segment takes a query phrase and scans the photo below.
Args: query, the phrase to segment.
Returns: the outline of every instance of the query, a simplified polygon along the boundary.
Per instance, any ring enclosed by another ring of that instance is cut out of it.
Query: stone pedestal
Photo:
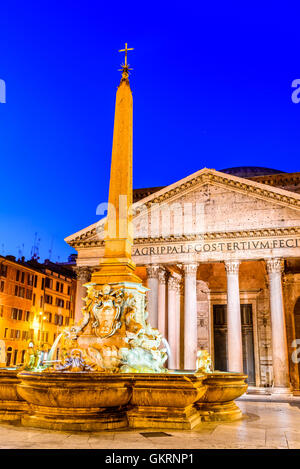
[[[192,374],[187,377],[183,374],[149,375],[142,375],[135,375],[131,401],[132,409],[127,412],[129,426],[133,428],[157,428],[192,429],[202,421],[199,414],[193,404],[202,397],[206,389],[202,382],[204,376],[200,376],[196,377]]]

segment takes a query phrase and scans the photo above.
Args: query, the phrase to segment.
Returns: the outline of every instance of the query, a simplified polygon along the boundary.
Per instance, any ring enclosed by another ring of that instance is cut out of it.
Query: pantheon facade
[[[300,173],[288,173],[260,167],[239,167],[219,171],[205,168],[169,186],[134,190],[133,220],[134,232],[133,260],[137,266],[137,273],[148,288],[148,312],[151,325],[158,328],[168,342],[171,351],[168,365],[169,369],[195,369],[196,353],[198,349],[208,349],[216,370],[247,372],[249,386],[258,392],[292,392],[300,394],[299,372],[300,348]],[[94,224],[66,238],[66,242],[77,250],[77,276],[76,319],[80,320],[86,283],[103,255],[104,218]]]

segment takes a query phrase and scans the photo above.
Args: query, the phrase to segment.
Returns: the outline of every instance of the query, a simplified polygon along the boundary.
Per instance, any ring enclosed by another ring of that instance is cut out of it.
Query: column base
[[[288,397],[292,396],[292,391],[290,387],[274,387],[270,389],[270,390],[273,396],[274,395],[286,396]]]

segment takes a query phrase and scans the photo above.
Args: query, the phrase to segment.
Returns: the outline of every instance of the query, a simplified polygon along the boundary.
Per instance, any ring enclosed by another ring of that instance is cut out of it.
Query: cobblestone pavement
[[[110,431],[93,433],[77,433],[57,432],[32,428],[28,428],[0,422],[0,449],[49,449],[53,448],[60,449],[96,449],[100,448],[109,449],[185,449],[208,448],[212,449],[229,448],[257,448],[262,449],[267,448],[300,449],[300,401],[267,402],[261,399],[255,400],[240,400],[238,404],[244,413],[244,418],[240,421],[229,423],[205,423],[190,431],[161,430],[157,429],[129,430]]]

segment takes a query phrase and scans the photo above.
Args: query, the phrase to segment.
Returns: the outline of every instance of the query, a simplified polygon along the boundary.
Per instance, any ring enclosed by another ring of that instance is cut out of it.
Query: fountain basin
[[[11,421],[15,421],[20,420],[23,413],[27,408],[28,406],[25,400],[20,397],[17,392],[17,384],[21,381],[16,377],[19,371],[16,369],[0,368],[0,420]]]
[[[127,427],[126,407],[132,395],[129,376],[123,375],[116,375],[110,373],[64,372],[20,372],[18,378],[22,381],[17,387],[19,395],[29,403],[29,412],[22,416],[22,425],[46,428],[57,430],[76,431],[91,431]]]
[[[135,374],[133,380],[133,384],[132,397],[130,403],[132,407],[128,410],[127,415],[130,427],[137,428],[146,428],[153,427],[187,429],[192,429],[202,421],[199,414],[193,404],[202,398],[206,391],[206,388],[203,382],[205,375],[183,374],[176,374],[168,373],[166,374]]]
[[[233,421],[242,418],[242,413],[241,411],[234,401],[236,399],[246,392],[248,386],[245,380],[248,376],[242,373],[224,372],[215,371],[206,375],[206,377],[203,382],[206,387],[206,391],[202,398],[195,403],[195,405],[201,417],[202,421]]]
[[[176,372],[160,373],[121,373],[49,371],[39,372],[14,372],[14,389],[11,395],[11,400],[24,399],[28,404],[28,410],[23,413],[21,420],[23,425],[57,430],[74,431],[93,431],[126,427],[137,428],[157,428],[192,429],[203,421],[233,421],[242,417],[242,413],[234,401],[246,391],[247,387],[245,380],[247,376],[241,373],[214,372],[210,373]]]

